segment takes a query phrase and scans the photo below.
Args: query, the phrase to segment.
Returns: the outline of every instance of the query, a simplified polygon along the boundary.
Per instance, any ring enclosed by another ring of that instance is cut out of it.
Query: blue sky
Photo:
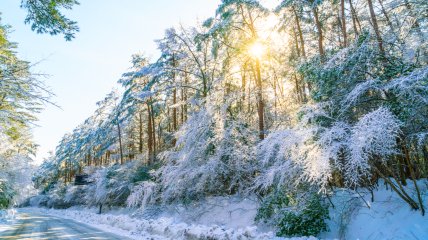
[[[213,15],[221,0],[80,0],[81,4],[65,14],[72,19],[78,21],[80,31],[72,42],[67,42],[60,36],[39,35],[31,31],[29,26],[23,24],[26,14],[25,10],[19,8],[20,1],[14,0],[0,0],[1,23],[11,25],[13,30],[9,37],[13,41],[19,44],[18,53],[20,57],[33,63],[40,62],[33,68],[33,72],[47,74],[46,83],[56,95],[52,100],[59,105],[61,109],[49,105],[39,116],[38,126],[34,130],[35,141],[40,145],[36,159],[38,163],[47,155],[48,151],[54,150],[58,142],[65,133],[70,132],[80,123],[92,114],[96,107],[95,103],[100,100],[114,87],[119,87],[116,83],[120,77],[130,66],[131,55],[137,53],[144,53],[155,58],[158,53],[156,45],[152,40],[162,38],[164,30],[181,22],[185,25],[195,25],[198,19],[202,21]]]

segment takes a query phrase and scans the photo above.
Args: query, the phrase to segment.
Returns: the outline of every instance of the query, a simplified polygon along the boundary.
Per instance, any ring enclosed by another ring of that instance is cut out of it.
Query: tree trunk
[[[157,160],[156,159],[157,146],[156,143],[157,143],[156,138],[156,130],[155,123],[154,110],[152,104],[150,108],[151,112],[151,116],[152,130],[153,137],[152,135],[153,145],[153,161]]]
[[[292,29],[294,39],[295,45],[297,56],[299,59],[301,54],[300,53],[299,45],[296,32],[294,26]]]
[[[378,0],[379,5],[381,6],[381,10],[392,32],[393,31],[394,33],[394,28],[391,21],[390,20],[390,19],[383,5],[383,4],[382,0]]]
[[[177,103],[177,91],[175,87],[173,90],[173,130],[176,131],[177,131],[177,124],[178,126],[177,121],[178,121],[177,116],[177,107],[175,106]]]
[[[184,88],[181,88],[181,99],[182,103],[180,109],[181,107],[180,121],[181,119],[181,125],[184,124],[184,107],[185,103]]]
[[[245,63],[242,67],[241,74],[241,85],[242,95],[241,99],[242,103],[242,106],[244,106],[246,97],[246,88],[247,82],[246,75],[247,67]]]
[[[317,7],[313,7],[312,9],[314,16],[314,18],[318,34],[318,43],[319,53],[321,57],[321,61],[323,59],[325,54],[323,46],[323,33],[321,23],[319,19],[318,11]]]
[[[385,54],[383,46],[383,42],[381,36],[377,21],[373,6],[372,0],[367,0],[369,9],[369,11],[373,27],[375,32],[378,45],[381,55],[384,56]]]
[[[262,140],[264,139],[264,106],[262,94],[262,85],[260,61],[259,59],[256,59],[256,73],[257,91],[258,109],[259,129],[259,139]]]
[[[183,122],[187,121],[187,114],[188,110],[187,101],[187,91],[184,87],[183,89],[183,112],[184,118],[182,123],[185,123]],[[188,83],[188,75],[186,71],[185,76],[184,82],[186,86]]]
[[[294,7],[293,5],[293,10],[295,18],[297,28],[300,40],[300,43],[302,55],[305,59],[306,58],[305,47],[303,36],[300,24],[299,15],[298,17],[297,12]]]
[[[348,44],[347,41],[347,32],[346,25],[345,8],[345,0],[341,0],[341,21],[342,27],[343,39],[344,47],[346,48]]]
[[[176,131],[177,131],[177,109],[175,105],[177,104],[177,91],[176,86],[174,86],[173,91],[173,130]],[[174,85],[176,82],[176,76],[175,71],[174,69],[172,79]],[[176,67],[175,56],[173,53],[172,65],[173,63],[173,68],[175,68]]]
[[[119,120],[117,120],[117,124],[118,134],[119,142],[120,158],[120,164],[123,164],[124,163],[123,158],[122,140],[121,135],[121,130],[119,122]]]
[[[139,153],[141,154],[143,151],[143,127],[142,112],[139,112]]]
[[[359,35],[360,30],[361,32],[361,27],[359,19],[355,9],[353,5],[352,0],[349,0],[349,3],[351,11],[352,18],[353,22],[353,26],[355,34],[358,35]]]
[[[153,163],[154,159],[153,150],[153,141],[152,124],[152,120],[150,106],[151,105],[147,104],[148,110],[148,123],[147,127],[148,141],[148,163],[149,165]]]

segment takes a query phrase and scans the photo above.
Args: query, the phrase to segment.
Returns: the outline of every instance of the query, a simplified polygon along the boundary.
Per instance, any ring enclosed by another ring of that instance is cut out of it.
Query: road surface
[[[128,238],[103,231],[87,225],[72,220],[46,215],[42,213],[26,210],[21,210],[21,208],[17,214],[16,221],[5,229],[0,229],[0,239],[21,239],[54,240],[58,239],[77,240],[93,239],[94,240],[128,240]]]

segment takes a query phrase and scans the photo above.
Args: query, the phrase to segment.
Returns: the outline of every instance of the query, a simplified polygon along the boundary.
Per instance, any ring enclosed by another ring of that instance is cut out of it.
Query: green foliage
[[[156,164],[150,166],[142,165],[138,166],[135,171],[135,173],[132,179],[133,184],[134,183],[144,181],[152,181],[154,180],[152,174],[149,172],[156,170],[161,166],[160,163],[156,163]]]
[[[268,219],[273,217],[279,213],[278,210],[286,208],[290,203],[290,198],[284,192],[280,191],[276,191],[274,192],[269,195],[264,199],[262,204],[258,210],[255,221],[259,221],[263,219]]]
[[[261,206],[258,210],[256,217],[256,221],[262,221],[277,226],[277,236],[315,236],[322,232],[327,230],[327,225],[325,220],[329,218],[328,211],[328,207],[317,193],[311,192],[303,194],[298,194],[288,193],[284,191],[275,191],[266,197],[263,201]]]
[[[0,209],[8,208],[11,205],[13,197],[15,196],[15,193],[11,187],[5,182],[0,179]]]
[[[64,16],[60,11],[61,8],[68,10],[72,9],[73,6],[79,4],[79,2],[75,0],[22,0],[21,7],[27,9],[28,13],[25,20],[25,24],[31,24],[31,29],[39,33],[47,33],[53,35],[64,34],[64,38],[68,41],[74,38],[75,33],[79,31],[79,29],[76,22],[69,19]]]
[[[152,180],[152,177],[149,172],[150,172],[151,169],[147,166],[142,166],[138,168],[132,180],[132,182],[146,181],[151,180]]]
[[[39,113],[45,103],[49,102],[50,93],[43,83],[35,78],[30,71],[30,63],[19,59],[16,53],[17,44],[9,41],[8,34],[11,28],[0,23],[0,101],[0,130],[0,134],[4,134],[8,137],[8,141],[11,145],[20,146],[19,154],[27,153],[31,154],[35,152],[36,145],[32,142],[31,137],[30,125],[37,120],[36,113]],[[12,148],[9,146],[9,154],[11,154]],[[7,150],[3,147],[2,151]],[[1,143],[4,144],[5,140]]]

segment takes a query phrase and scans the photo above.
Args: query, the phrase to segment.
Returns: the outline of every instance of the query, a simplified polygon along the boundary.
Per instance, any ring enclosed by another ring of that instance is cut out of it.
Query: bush
[[[0,178],[0,209],[4,209],[9,207],[11,205],[13,197],[15,196],[15,193],[11,187],[5,182],[3,182]]]
[[[66,187],[68,188],[67,189],[64,197],[64,201],[69,204],[74,206],[75,205],[84,205],[85,203],[85,186],[78,186],[70,185]]]
[[[71,204],[66,202],[64,199],[67,191],[67,186],[64,182],[60,181],[54,185],[49,191],[47,194],[48,198],[46,205],[49,208],[63,209],[71,207]]]
[[[136,183],[144,181],[153,181],[154,179],[153,175],[152,177],[152,172],[153,172],[160,168],[160,164],[158,162],[157,164],[151,165],[149,166],[141,164],[142,165],[137,165],[137,166],[133,175],[132,180],[133,183]]]
[[[45,195],[41,194],[41,195],[34,196],[29,199],[29,206],[34,207],[47,207],[47,204],[49,200],[49,197]]]
[[[328,210],[328,206],[318,194],[314,192],[307,192],[300,194],[287,193],[283,191],[275,191],[266,197],[263,201],[256,216],[256,221],[260,221],[262,220],[266,223],[273,225],[277,227],[277,236],[315,236],[322,232],[327,230],[327,225],[325,220],[329,218]]]
[[[85,190],[86,205],[93,206],[101,204],[111,206],[125,206],[127,198],[131,194],[132,182],[135,181],[135,176],[138,169],[145,169],[135,162],[131,162],[121,165],[116,164],[110,167],[97,169],[93,174],[91,174],[90,180],[93,184],[88,185]]]

